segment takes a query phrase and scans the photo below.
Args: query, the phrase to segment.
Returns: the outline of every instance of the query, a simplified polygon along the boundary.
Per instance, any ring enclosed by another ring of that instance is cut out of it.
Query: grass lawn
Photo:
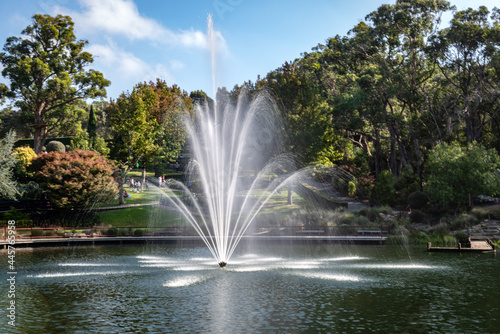
[[[307,203],[296,193],[292,191],[292,200],[293,204],[291,205],[288,204],[288,190],[282,190],[281,193],[277,193],[273,195],[263,207],[260,212],[260,214],[268,214],[272,213],[277,214],[290,214],[294,211],[298,210],[303,207]],[[260,193],[256,192],[256,195],[260,195]]]
[[[108,211],[96,213],[100,220],[105,226],[122,227],[146,227],[169,226],[177,225],[177,226],[186,224],[185,220],[181,218],[179,213],[167,210],[161,207],[151,206],[137,206],[139,207],[134,207]]]
[[[99,218],[103,225],[107,226],[120,227],[128,226],[133,227],[147,227],[181,225],[185,225],[186,221],[180,217],[179,213],[166,210],[165,208],[147,205],[102,212],[98,213]],[[293,205],[287,205],[287,190],[283,189],[280,194],[274,194],[263,207],[258,215],[279,214],[288,215],[304,206],[306,203],[299,195],[293,192]],[[161,196],[166,196],[161,189],[150,183],[150,190],[136,193],[127,185],[123,188],[130,194],[130,198],[125,198],[125,204],[148,204],[158,202]],[[96,207],[105,207],[118,205],[118,198],[109,202],[97,204]],[[127,174],[132,177],[138,180],[142,175],[142,170],[135,170]],[[182,177],[181,173],[172,172],[173,175],[166,175],[166,177]],[[257,196],[261,194],[263,190],[257,190],[253,193]],[[147,173],[147,177],[153,177],[153,173]]]

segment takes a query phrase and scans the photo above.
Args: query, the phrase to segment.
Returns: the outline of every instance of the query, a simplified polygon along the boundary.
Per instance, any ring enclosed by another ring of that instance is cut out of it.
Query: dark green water
[[[325,245],[288,247],[260,245],[251,249],[244,247],[231,260],[226,269],[220,269],[206,248],[179,248],[163,246],[114,246],[17,250],[16,303],[16,328],[9,327],[6,310],[9,285],[3,281],[1,293],[2,318],[0,332],[13,333],[500,333],[500,260],[490,254],[430,254],[419,248],[365,246],[361,247]],[[4,276],[8,279],[6,253],[2,253],[5,265]]]

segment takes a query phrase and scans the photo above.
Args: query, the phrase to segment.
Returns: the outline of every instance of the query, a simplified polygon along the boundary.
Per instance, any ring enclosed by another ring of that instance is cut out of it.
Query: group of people
[[[137,192],[147,190],[149,190],[149,185],[147,179],[146,179],[144,183],[140,183],[142,182],[139,180],[134,180],[133,178],[129,178],[129,185],[130,189],[133,189],[133,192]]]
[[[159,176],[158,179],[158,185],[160,188],[164,186],[165,184],[165,177],[163,176]]]

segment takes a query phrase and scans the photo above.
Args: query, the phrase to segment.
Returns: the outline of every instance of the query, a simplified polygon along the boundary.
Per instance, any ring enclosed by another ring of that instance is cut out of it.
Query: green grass
[[[167,210],[161,207],[149,206],[137,206],[139,207],[134,207],[115,210],[102,212],[97,214],[100,220],[104,226],[123,227],[155,227],[162,226],[185,225],[186,223],[184,219],[182,219],[179,213]]]
[[[288,190],[282,190],[281,194],[277,193],[272,196],[263,207],[260,212],[260,214],[290,214],[295,211],[298,210],[305,205],[305,201],[299,195],[292,191],[292,200],[293,204],[291,205],[288,204]],[[261,191],[254,191],[255,195],[258,196],[263,192]]]

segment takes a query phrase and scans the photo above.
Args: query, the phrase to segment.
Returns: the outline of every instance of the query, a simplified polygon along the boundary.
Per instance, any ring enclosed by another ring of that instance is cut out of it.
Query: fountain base
[[[222,261],[218,263],[221,268],[223,268],[228,264],[226,262]]]

